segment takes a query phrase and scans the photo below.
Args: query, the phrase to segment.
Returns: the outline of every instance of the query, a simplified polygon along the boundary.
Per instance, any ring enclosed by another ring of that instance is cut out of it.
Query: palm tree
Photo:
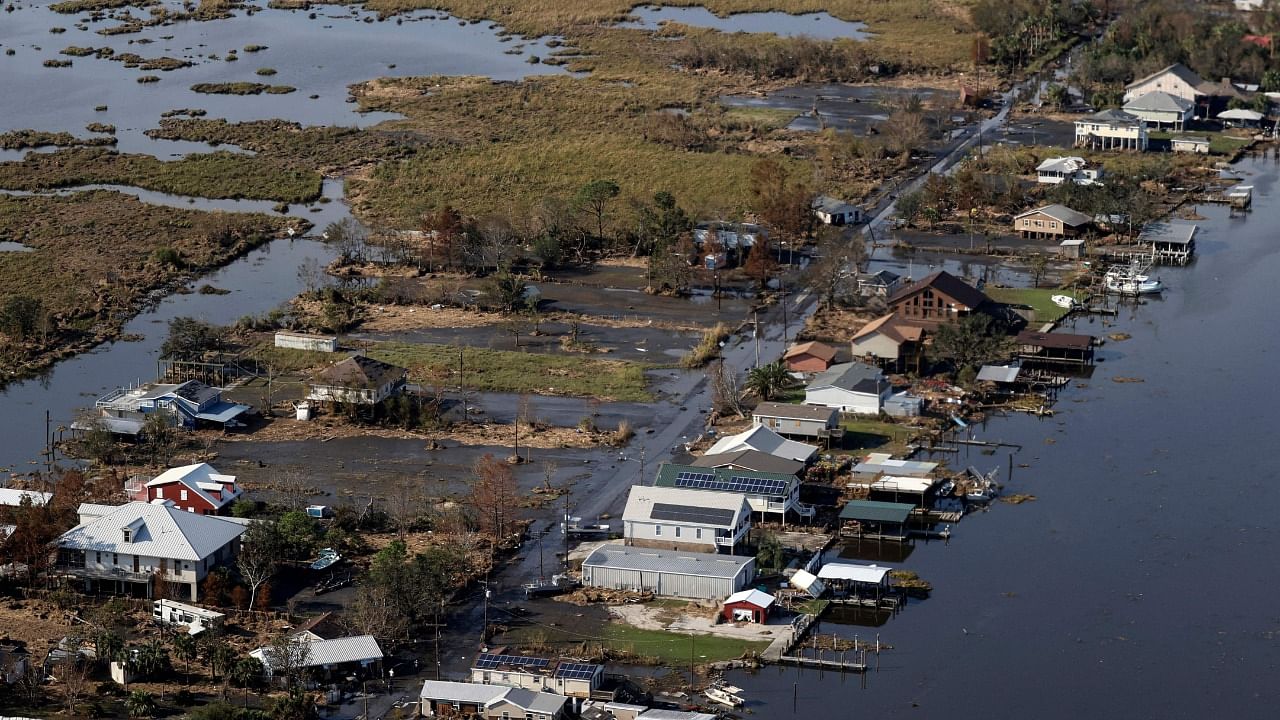
[[[264,668],[262,664],[257,658],[247,657],[239,660],[228,671],[229,677],[234,684],[242,686],[245,690],[245,707],[247,708],[249,703],[250,687],[263,676]]]
[[[191,662],[197,657],[198,651],[197,642],[193,636],[186,634],[176,634],[172,640],[174,655],[179,659],[183,661],[184,667],[185,685],[190,686],[190,678],[189,667]]]
[[[128,696],[125,703],[125,708],[130,718],[149,718],[154,717],[156,709],[156,704],[153,696],[149,693],[141,691],[135,691]]]
[[[228,671],[236,660],[237,655],[234,649],[224,641],[216,640],[206,650],[206,654],[215,682],[220,674]]]
[[[169,664],[168,653],[158,641],[152,641],[136,649],[134,660],[135,666],[140,676],[147,677],[152,677],[164,671]]]
[[[764,400],[770,400],[774,398],[791,383],[791,378],[785,366],[780,361],[760,366],[749,371],[746,384],[747,389],[754,392]]]

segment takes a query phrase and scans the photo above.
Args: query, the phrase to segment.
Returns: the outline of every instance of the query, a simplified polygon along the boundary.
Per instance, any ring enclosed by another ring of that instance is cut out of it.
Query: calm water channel
[[[1280,348],[1273,307],[1280,255],[1275,228],[1280,212],[1275,184],[1280,167],[1269,160],[1242,163],[1256,187],[1254,212],[1245,219],[1229,219],[1223,209],[1203,206],[1198,261],[1190,268],[1159,271],[1171,289],[1163,298],[1121,313],[1113,329],[1082,320],[1082,333],[1130,332],[1133,339],[1107,343],[1094,376],[1064,392],[1052,419],[1021,416],[991,421],[977,437],[1022,444],[1007,491],[1034,494],[1039,500],[1015,506],[1000,503],[961,522],[949,544],[919,545],[901,565],[933,583],[934,593],[877,629],[824,622],[821,632],[881,638],[896,649],[882,654],[864,689],[859,677],[781,667],[730,676],[748,692],[749,708],[759,717],[1139,718],[1272,717],[1280,689],[1273,683],[1280,661],[1280,618],[1275,598],[1280,537],[1275,520],[1280,494],[1272,453],[1277,436],[1275,364]],[[984,468],[1007,467],[1006,456],[974,453],[948,459]],[[1113,377],[1142,378],[1142,383],[1115,383]]]

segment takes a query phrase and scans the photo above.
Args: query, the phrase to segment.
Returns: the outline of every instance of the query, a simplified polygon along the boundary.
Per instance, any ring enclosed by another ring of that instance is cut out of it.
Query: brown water
[[[1185,269],[1159,270],[1170,289],[1163,298],[1122,313],[1113,329],[1082,320],[1081,332],[1128,331],[1133,339],[1106,344],[1095,377],[1064,392],[1054,418],[1040,420],[1024,416],[993,420],[976,435],[1022,444],[1008,491],[1035,494],[1039,500],[1016,506],[1000,504],[959,524],[949,545],[919,546],[902,565],[933,583],[933,595],[876,629],[823,623],[822,633],[879,635],[896,649],[882,654],[864,689],[858,677],[771,667],[758,674],[734,673],[730,679],[747,690],[749,708],[757,717],[1145,718],[1274,717],[1280,656],[1280,613],[1276,609],[1279,488],[1272,454],[1276,443],[1277,366],[1280,338],[1272,305],[1280,269],[1275,162],[1244,161],[1256,190],[1254,212],[1245,219],[1230,219],[1221,207],[1203,208],[1198,262]],[[975,454],[952,461],[1007,468],[1006,457]],[[1141,377],[1143,383],[1113,383],[1116,376]]]

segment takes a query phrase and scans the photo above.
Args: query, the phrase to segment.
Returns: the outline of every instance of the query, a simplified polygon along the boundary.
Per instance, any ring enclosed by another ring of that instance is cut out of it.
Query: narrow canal
[[[761,717],[1081,717],[1269,717],[1280,693],[1273,681],[1280,659],[1280,619],[1275,600],[1280,535],[1275,528],[1280,496],[1273,456],[1280,338],[1273,308],[1280,261],[1275,225],[1280,207],[1274,188],[1279,168],[1272,159],[1244,161],[1239,167],[1256,187],[1255,208],[1247,218],[1232,218],[1220,207],[1202,207],[1197,262],[1184,269],[1159,269],[1170,290],[1163,297],[1121,313],[1112,327],[1085,319],[1077,327],[1082,333],[1132,333],[1132,339],[1107,343],[1093,377],[1065,391],[1052,418],[1014,417],[992,420],[976,436],[1022,445],[1006,492],[1033,494],[1039,499],[1016,506],[1000,503],[961,522],[949,544],[919,545],[901,565],[933,583],[933,594],[877,629],[824,623],[821,632],[881,639],[893,647],[866,678],[771,666],[758,674],[732,673],[729,679],[747,689],[748,710]],[[988,470],[998,465],[1006,482],[1007,458],[975,451],[950,460]]]

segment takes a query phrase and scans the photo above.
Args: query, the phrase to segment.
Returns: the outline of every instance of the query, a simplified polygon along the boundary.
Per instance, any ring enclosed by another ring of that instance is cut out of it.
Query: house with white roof
[[[585,586],[637,592],[649,592],[662,597],[674,597],[698,600],[720,600],[747,587],[755,577],[755,557],[636,548],[605,543],[599,546],[582,562],[581,581]]]
[[[738,452],[744,450],[754,450],[786,459],[807,463],[819,450],[816,446],[786,439],[771,429],[758,424],[742,432],[722,437],[706,451],[706,455],[715,455]]]
[[[207,463],[199,463],[169,469],[145,483],[133,482],[125,488],[130,499],[147,502],[156,501],[172,501],[179,509],[203,515],[218,515],[225,511],[233,502],[242,497],[243,493],[234,476],[220,473]]]
[[[1098,167],[1090,168],[1086,159],[1076,156],[1047,158],[1036,167],[1037,182],[1041,184],[1054,184],[1071,183],[1079,185],[1090,185],[1098,181],[1102,175],[1102,169]]]
[[[52,493],[29,490],[16,489],[12,488],[0,488],[0,505],[15,507],[21,506],[24,502],[28,502],[33,506],[44,506],[52,497]]]
[[[344,677],[353,673],[366,677],[382,677],[381,666],[384,654],[373,635],[365,635],[326,639],[320,639],[305,635],[296,635],[291,640],[288,652],[293,656],[288,662],[296,667],[302,667],[321,680],[337,676]],[[249,653],[251,657],[258,659],[262,664],[266,675],[272,675],[274,666],[278,664],[276,655],[280,651],[274,647],[261,647]]]
[[[627,545],[715,553],[724,548],[730,554],[744,541],[751,526],[751,508],[743,494],[727,492],[712,492],[676,487],[632,486],[623,515],[624,539]]]
[[[776,599],[774,596],[754,588],[750,588],[733,594],[726,598],[722,608],[722,615],[727,622],[746,622],[763,624],[767,622],[770,609],[774,604]]]
[[[515,718],[526,720],[559,720],[565,716],[568,697],[561,695],[519,688],[472,683],[426,680],[420,692],[420,714],[425,717],[481,717],[487,720],[511,720]]]
[[[227,519],[188,512],[165,502],[147,503],[134,501],[117,507],[89,505],[80,508],[80,523],[57,540],[57,571],[76,580],[83,580],[86,591],[95,589],[123,594],[134,593],[152,597],[156,582],[162,582],[180,589],[193,601],[198,599],[200,584],[213,568],[232,563],[239,549],[239,539],[246,529],[245,524]]]

